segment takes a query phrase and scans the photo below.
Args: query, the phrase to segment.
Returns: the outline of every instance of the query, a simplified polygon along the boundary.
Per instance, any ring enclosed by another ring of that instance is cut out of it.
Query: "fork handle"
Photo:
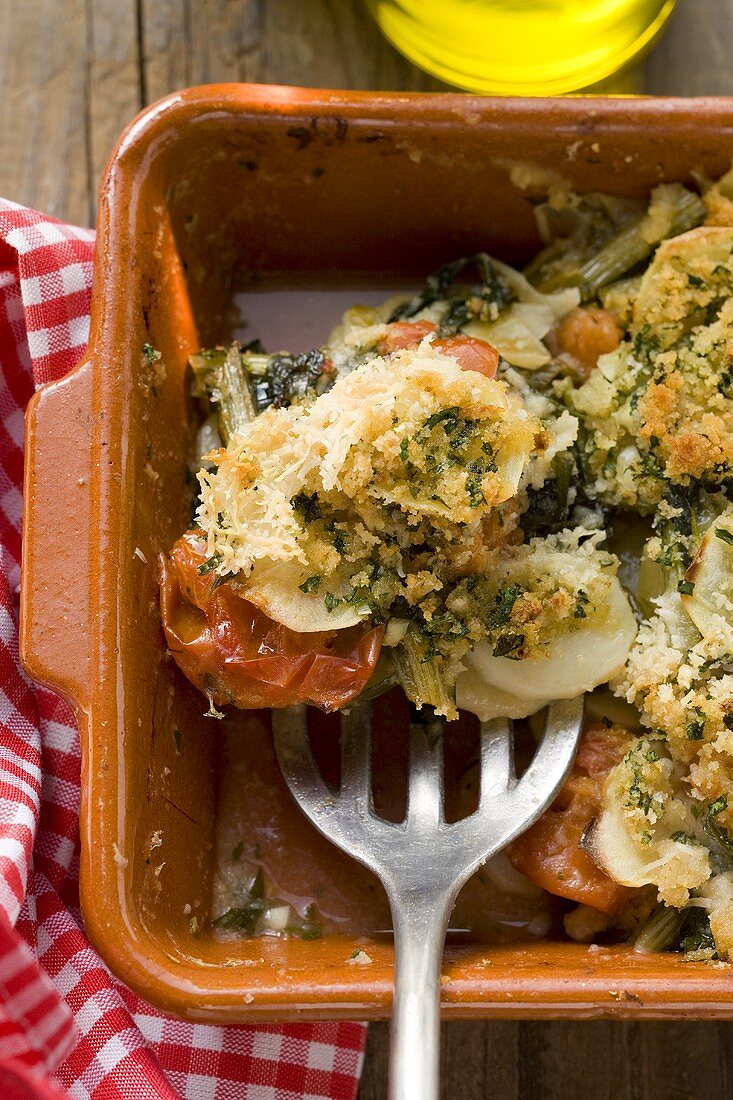
[[[395,940],[395,962],[394,993],[390,1040],[389,1100],[437,1100],[439,1093],[440,1071],[440,1023],[441,965],[447,925],[455,899],[455,892],[433,897],[396,898],[392,908]]]

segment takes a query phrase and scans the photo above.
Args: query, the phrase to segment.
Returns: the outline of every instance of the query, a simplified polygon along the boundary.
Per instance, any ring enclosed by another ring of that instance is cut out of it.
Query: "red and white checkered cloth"
[[[203,1026],[166,1017],[139,999],[112,977],[85,937],[78,904],[79,740],[70,708],[50,691],[28,683],[19,667],[17,625],[21,539],[23,411],[36,386],[63,376],[82,358],[88,334],[94,232],[69,226],[12,203],[0,199],[0,1098],[7,1100],[71,1096],[104,1100],[282,1100],[354,1100],[358,1087],[366,1030],[361,1024],[333,1023],[261,1026]]]

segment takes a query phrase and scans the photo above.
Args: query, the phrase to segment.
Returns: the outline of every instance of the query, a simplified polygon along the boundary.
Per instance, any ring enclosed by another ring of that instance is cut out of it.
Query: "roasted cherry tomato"
[[[193,530],[179,539],[168,557],[162,558],[161,608],[165,635],[173,657],[187,678],[218,705],[230,703],[241,708],[281,707],[302,703],[312,703],[328,713],[346,705],[362,691],[376,665],[385,628],[361,624],[346,629],[323,632],[298,633],[272,620],[216,574],[199,572],[206,561],[205,541]]]
[[[605,913],[613,914],[623,909],[635,892],[631,888],[619,885],[597,866],[579,846],[583,831],[600,810],[602,783],[612,768],[621,760],[628,748],[631,734],[617,726],[606,727],[600,723],[590,723],[584,731],[571,773],[551,807],[534,825],[508,846],[507,853],[514,866],[528,878],[552,894],[586,904]]]
[[[490,378],[494,376],[499,362],[498,352],[487,342],[461,333],[454,336],[434,340],[433,346],[455,358],[461,369],[474,371]],[[428,335],[436,331],[436,325],[427,321],[395,322],[389,325],[387,331],[380,340],[377,350],[382,354],[388,354],[397,350],[415,347]]]

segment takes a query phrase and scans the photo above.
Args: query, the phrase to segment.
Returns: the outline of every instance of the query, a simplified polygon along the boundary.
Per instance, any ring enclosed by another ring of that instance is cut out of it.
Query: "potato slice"
[[[547,656],[517,660],[494,656],[490,644],[478,643],[464,661],[465,671],[459,676],[456,687],[458,707],[474,712],[483,722],[499,715],[518,719],[535,713],[552,700],[575,697],[591,690],[613,677],[623,665],[636,635],[637,623],[623,589],[616,578],[611,578],[606,606],[585,624],[560,636],[550,644]]]
[[[726,292],[729,285],[730,260],[733,247],[733,227],[700,226],[663,242],[657,249],[653,259],[643,276],[633,308],[633,325],[636,330],[651,332],[664,349],[673,346],[693,323],[699,324],[704,318],[699,316],[701,305],[718,293]]]
[[[244,587],[244,594],[247,599],[272,619],[297,632],[307,633],[341,629],[355,625],[370,615],[370,607],[339,603],[329,612],[323,597],[327,591],[337,598],[348,597],[351,591],[348,583],[331,578],[320,583],[317,589],[304,592],[299,586],[305,583],[309,572],[300,563],[292,561],[284,562],[263,558],[256,563]]]
[[[729,508],[714,520],[701,541],[696,555],[685,574],[685,582],[693,586],[692,591],[681,595],[681,601],[687,614],[705,639],[719,638],[726,627],[733,628],[733,508]]]
[[[485,679],[474,665],[472,652],[464,661],[465,671],[459,675],[456,685],[456,704],[459,710],[464,710],[474,714],[484,723],[500,717],[519,719],[535,713],[550,703],[551,699],[540,700],[534,698],[530,700],[493,686],[489,687]]]
[[[604,785],[603,809],[600,815],[590,822],[581,839],[580,846],[600,868],[621,885],[636,887],[647,885],[653,881],[653,874],[650,866],[655,860],[656,852],[652,853],[635,842],[627,827],[624,816],[624,807],[627,800],[627,794],[613,771]]]
[[[625,887],[642,887],[654,882],[661,901],[677,907],[688,903],[690,890],[697,890],[711,874],[710,852],[699,822],[692,812],[687,795],[668,760],[667,783],[646,788],[650,800],[648,812],[639,824],[638,809],[630,808],[630,778],[633,786],[639,782],[638,755],[634,764],[633,754],[643,750],[643,761],[649,759],[642,740],[637,743],[603,783],[602,812],[588,827],[581,838],[580,846],[605,873]],[[661,758],[655,756],[654,767]],[[670,778],[675,791],[669,789]],[[659,766],[665,769],[664,759]]]

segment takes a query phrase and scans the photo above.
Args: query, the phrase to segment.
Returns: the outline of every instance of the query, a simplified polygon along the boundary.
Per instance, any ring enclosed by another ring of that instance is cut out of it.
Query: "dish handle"
[[[91,441],[93,420],[91,360],[87,360],[67,376],[38,390],[27,406],[25,424],[24,498],[20,614],[20,660],[29,676],[58,692],[78,710],[86,708],[91,677],[90,534],[91,514]]]

